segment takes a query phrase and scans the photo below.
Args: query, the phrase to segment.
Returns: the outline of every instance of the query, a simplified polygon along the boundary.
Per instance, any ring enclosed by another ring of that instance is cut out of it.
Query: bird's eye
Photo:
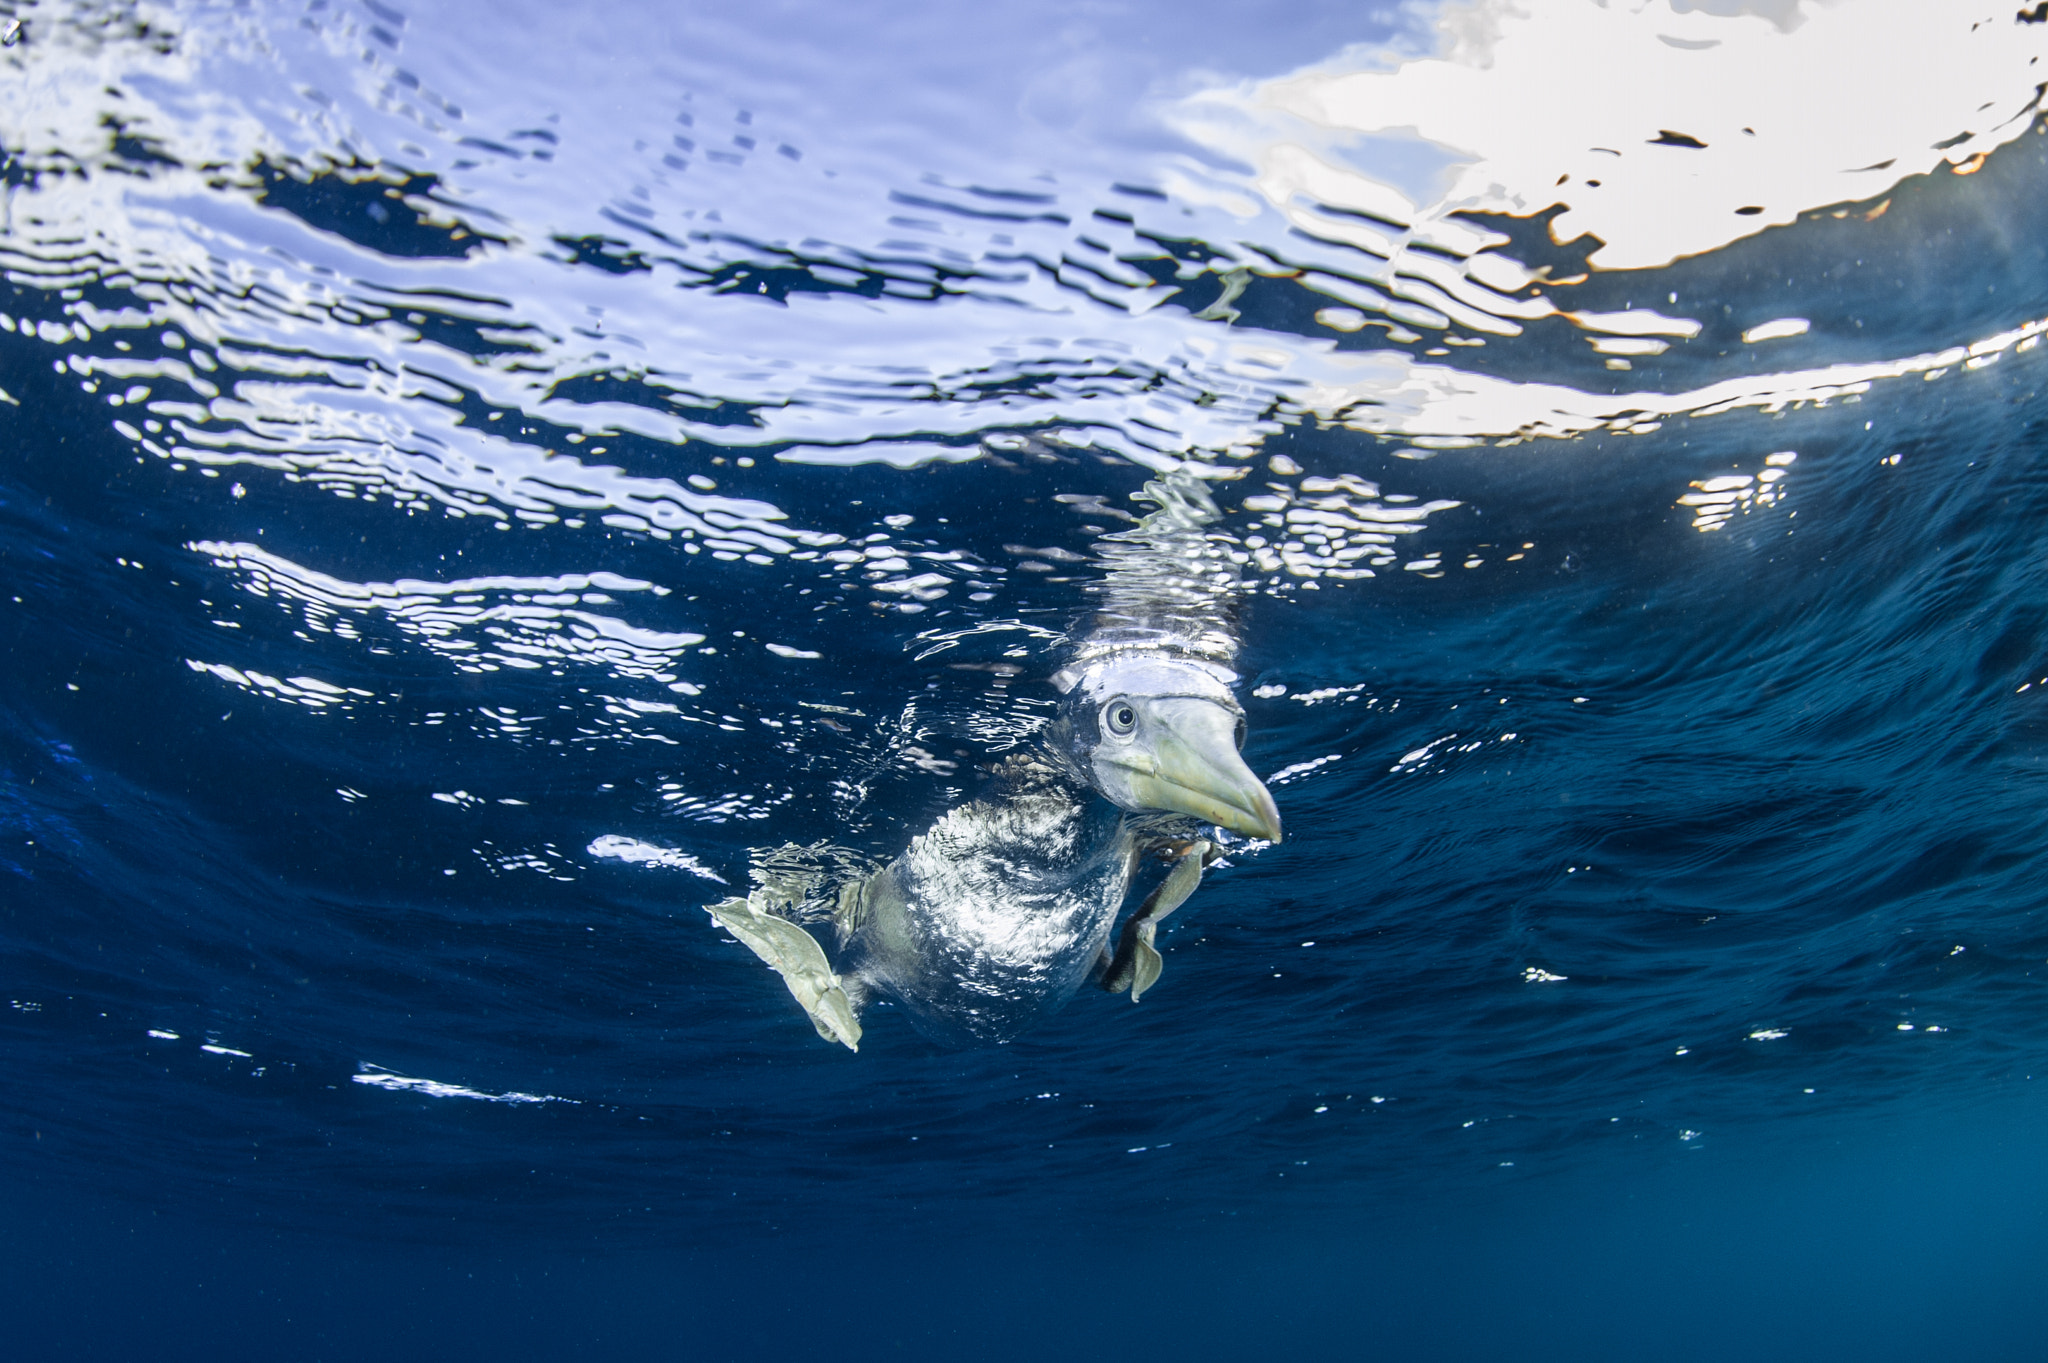
[[[1136,716],[1133,708],[1127,701],[1117,700],[1106,706],[1103,713],[1106,726],[1111,733],[1121,736],[1126,736],[1132,733],[1136,726]]]

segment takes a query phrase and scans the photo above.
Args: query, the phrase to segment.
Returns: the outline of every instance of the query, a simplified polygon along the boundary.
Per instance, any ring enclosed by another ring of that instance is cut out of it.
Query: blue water
[[[1466,347],[1458,325],[1331,329],[1296,270],[1337,256],[1279,219],[1224,215],[1161,168],[1243,173],[1147,113],[1188,87],[1278,75],[1361,44],[1424,51],[1422,10],[948,7],[412,12],[366,4],[37,9],[10,62],[0,292],[0,999],[0,1298],[17,1358],[958,1356],[1025,1359],[1076,1346],[1134,1357],[2033,1358],[2048,1260],[2048,954],[2038,810],[2048,790],[2048,485],[2036,320],[2048,316],[2048,138],[2027,132],[1961,173],[1915,174],[1845,217],[1821,210],[1654,269],[1602,270],[1551,292],[1586,314],[1652,307],[1701,321],[1696,337],[1618,369],[1556,317]],[[1181,459],[1206,469],[1255,589],[1242,614],[1246,756],[1280,801],[1286,843],[1236,851],[1161,932],[1166,974],[1142,1003],[1087,992],[1012,1045],[946,1051],[879,1005],[857,1056],[820,1042],[775,977],[705,918],[766,848],[823,842],[886,860],[1044,721],[1061,642],[1087,613],[1097,537],[1145,510],[1130,495]],[[1675,394],[1750,383],[1760,398],[1550,432],[1509,420],[1459,443],[1318,408],[1297,379],[1369,350],[1528,393]],[[1585,253],[1528,218],[1483,217],[1513,259],[1565,279]],[[1784,376],[1927,356],[1987,344],[1820,395]],[[1387,183],[1426,183],[1431,148],[1365,147]],[[1335,497],[1351,528],[1316,540],[1283,514]],[[1746,344],[1742,332],[1787,316],[1805,333]]]

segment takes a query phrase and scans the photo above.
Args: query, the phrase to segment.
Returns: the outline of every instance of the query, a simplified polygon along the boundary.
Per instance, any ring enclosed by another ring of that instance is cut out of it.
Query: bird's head
[[[1135,651],[1100,659],[1060,675],[1067,691],[1063,722],[1065,750],[1089,784],[1119,807],[1135,812],[1177,812],[1250,836],[1278,843],[1282,836],[1280,816],[1272,796],[1238,754],[1246,732],[1244,712],[1216,669],[1193,661]]]

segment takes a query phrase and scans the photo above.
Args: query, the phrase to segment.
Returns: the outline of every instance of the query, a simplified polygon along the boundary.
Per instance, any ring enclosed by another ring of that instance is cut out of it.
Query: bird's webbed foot
[[[1198,888],[1204,868],[1219,853],[1214,844],[1202,839],[1189,840],[1168,875],[1124,925],[1115,952],[1104,969],[1101,984],[1106,991],[1114,993],[1128,989],[1134,1003],[1159,979],[1164,961],[1154,944],[1158,923],[1180,906]]]
[[[779,974],[824,1041],[840,1043],[857,1052],[862,1030],[858,1021],[858,988],[834,973],[824,950],[804,927],[768,912],[752,897],[730,899],[705,907],[710,916]]]

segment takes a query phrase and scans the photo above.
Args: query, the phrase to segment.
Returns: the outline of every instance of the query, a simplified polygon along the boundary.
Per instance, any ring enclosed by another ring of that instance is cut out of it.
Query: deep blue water
[[[1138,1357],[2033,1358],[2048,1260],[2048,947],[2038,810],[2048,790],[2048,449],[2043,446],[2048,152],[2029,89],[1984,153],[1748,220],[1675,262],[1606,269],[1545,229],[1551,207],[1432,209],[1443,145],[1367,137],[1339,150],[1419,209],[1324,212],[1402,243],[1379,258],[1261,200],[1250,154],[1167,117],[1190,96],[1375,52],[1418,61],[1436,40],[1425,8],[1079,6],[411,11],[365,4],[22,7],[27,40],[0,51],[7,195],[0,227],[0,999],[0,1298],[18,1357],[758,1357],[796,1347],[850,1357],[1033,1357],[1075,1346]],[[1012,1045],[943,1051],[880,1005],[857,1056],[820,1042],[776,979],[701,913],[788,841],[889,858],[1050,712],[1048,673],[1146,479],[1185,460],[1208,475],[1254,591],[1242,612],[1246,755],[1280,800],[1288,840],[1232,856],[1162,931],[1166,975],[1142,1003],[1087,993]],[[1549,275],[1481,296],[1494,256]],[[1693,333],[1596,320],[1651,308]]]

